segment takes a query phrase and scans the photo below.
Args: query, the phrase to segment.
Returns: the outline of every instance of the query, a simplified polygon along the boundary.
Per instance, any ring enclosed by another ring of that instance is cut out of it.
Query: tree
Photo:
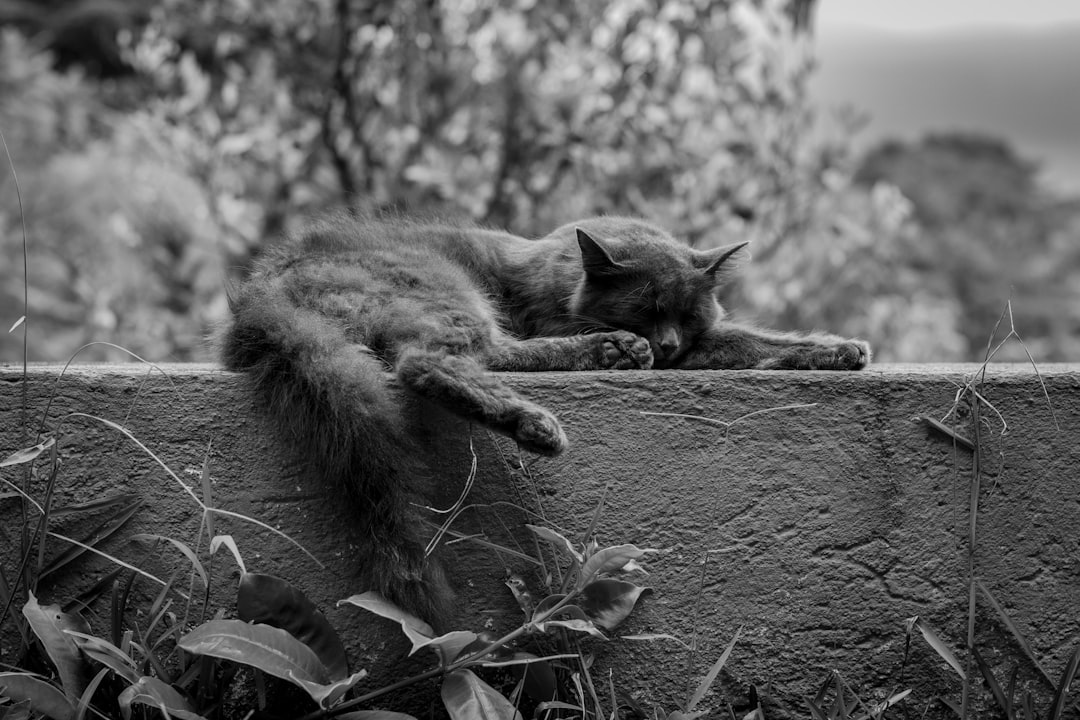
[[[926,284],[949,289],[962,310],[965,359],[979,359],[985,351],[989,335],[1010,297],[1021,334],[1033,340],[1042,360],[1066,359],[1069,344],[1065,339],[1080,326],[1080,311],[1070,309],[1068,287],[1076,287],[1076,205],[1049,197],[1038,185],[1035,164],[1021,158],[1005,141],[976,134],[954,133],[930,135],[911,145],[891,140],[869,150],[855,176],[864,186],[885,182],[896,186],[910,201],[921,226],[905,265],[921,268]],[[1014,349],[1010,359],[1023,359],[1023,353]]]

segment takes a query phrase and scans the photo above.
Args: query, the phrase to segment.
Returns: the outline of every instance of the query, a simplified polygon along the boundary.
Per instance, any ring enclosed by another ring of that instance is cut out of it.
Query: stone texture
[[[651,593],[617,634],[670,633],[699,647],[692,656],[673,641],[585,643],[603,673],[645,705],[672,709],[684,699],[740,626],[743,634],[706,705],[745,705],[749,684],[757,686],[769,718],[805,717],[803,699],[834,669],[868,701],[909,686],[917,716],[937,694],[959,699],[959,680],[926,644],[915,637],[905,667],[905,619],[918,615],[959,652],[966,636],[968,608],[968,543],[974,454],[920,419],[945,417],[977,366],[878,366],[862,373],[646,372],[508,374],[505,381],[560,415],[573,446],[559,459],[519,458],[513,445],[419,403],[413,409],[432,461],[433,505],[448,507],[469,477],[470,443],[479,463],[475,484],[454,529],[535,555],[538,549],[521,523],[545,523],[576,537],[596,518],[600,544],[630,543],[661,550],[646,563]],[[57,504],[84,501],[120,490],[139,494],[146,504],[107,546],[109,552],[166,576],[183,558],[166,546],[155,559],[123,538],[147,531],[198,544],[199,507],[142,449],[93,415],[123,425],[198,493],[204,459],[209,463],[215,505],[256,518],[290,535],[323,563],[323,569],[288,543],[252,525],[219,518],[214,531],[234,534],[249,569],[281,576],[304,590],[343,635],[353,668],[368,667],[377,683],[427,666],[427,656],[396,664],[406,648],[394,628],[334,602],[359,591],[352,568],[356,551],[345,511],[321,489],[297,482],[294,461],[271,439],[236,376],[207,366],[169,365],[160,372],[134,365],[31,368],[26,388],[29,436],[33,437],[52,397],[44,427],[61,439]],[[1041,367],[1050,407],[1031,368],[992,365],[977,390],[994,408],[983,407],[979,433],[982,472],[976,533],[975,575],[1006,610],[1055,680],[1080,637],[1080,366]],[[461,627],[506,631],[521,621],[513,599],[502,584],[506,571],[520,572],[540,595],[537,566],[466,540],[443,550],[460,590]],[[976,614],[977,645],[1003,681],[1019,661],[1021,683],[1045,695],[1047,690],[990,604],[980,594]],[[19,448],[23,388],[20,368],[0,365],[0,457]],[[69,566],[58,584],[40,587],[41,600],[54,603],[91,584],[108,564],[86,558]],[[238,573],[230,557],[219,552],[213,563],[215,605],[228,607]],[[431,684],[386,702],[423,711],[437,701]],[[17,503],[0,499],[5,544],[17,544]],[[977,436],[966,399],[958,428],[968,439]],[[17,559],[9,547],[0,558],[9,579]],[[78,536],[70,518],[59,518],[57,529]],[[90,619],[97,632],[107,628],[107,612]],[[157,589],[140,581],[135,594],[151,598]],[[0,479],[18,481],[17,468],[3,468]],[[11,636],[4,635],[3,662],[11,659]]]

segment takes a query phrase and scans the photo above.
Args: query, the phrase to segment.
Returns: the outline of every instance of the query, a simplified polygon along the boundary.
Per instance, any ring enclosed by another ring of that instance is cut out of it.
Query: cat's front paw
[[[871,348],[867,342],[859,340],[847,340],[836,347],[833,359],[833,367],[825,367],[821,369],[847,370],[860,370],[867,366],[871,359]]]
[[[817,347],[808,352],[802,353],[796,369],[817,370],[846,371],[860,370],[870,363],[871,352],[868,343],[860,340],[842,340],[833,345]]]
[[[848,371],[859,370],[869,365],[871,354],[870,346],[866,342],[859,340],[847,340],[830,336],[816,336],[806,344],[794,346],[775,356],[764,359],[757,363],[756,368],[774,370],[815,370]]]
[[[598,334],[601,341],[601,368],[606,369],[651,369],[653,362],[653,354],[648,341],[644,338],[625,331],[615,331]]]

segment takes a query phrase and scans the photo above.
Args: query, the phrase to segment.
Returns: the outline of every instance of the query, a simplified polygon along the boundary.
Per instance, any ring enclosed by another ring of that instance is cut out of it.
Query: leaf
[[[447,662],[451,661],[460,655],[463,649],[475,642],[478,637],[476,633],[469,631],[453,631],[443,635],[423,641],[413,640],[413,646],[409,654],[410,656],[423,647],[431,647],[437,651],[442,659]]]
[[[686,649],[690,649],[689,645],[676,636],[664,633],[655,633],[653,634],[646,634],[624,635],[619,636],[619,640],[642,641],[670,640],[677,643]]]
[[[313,650],[327,670],[331,680],[336,681],[349,677],[347,655],[341,640],[326,618],[307,597],[304,593],[283,579],[270,575],[258,573],[246,573],[241,577],[237,598],[237,611],[240,619],[248,622],[265,624],[285,630]]]
[[[0,689],[3,695],[17,702],[28,702],[32,710],[39,712],[54,720],[73,720],[75,713],[74,706],[61,691],[42,679],[29,673],[11,672],[0,672]]]
[[[134,660],[110,642],[92,635],[66,629],[65,633],[72,637],[77,646],[83,654],[105,666],[133,685],[138,681],[139,675]]]
[[[521,720],[522,716],[507,699],[481,680],[473,673],[466,669],[458,669],[446,675],[441,688],[441,698],[452,720]]]
[[[708,690],[728,659],[743,629],[741,625],[737,630],[732,639],[719,658],[710,669],[708,673],[702,679],[694,693],[691,697],[686,707],[686,712],[693,712]]]
[[[593,554],[582,566],[579,585],[583,585],[592,580],[595,575],[609,572],[623,568],[631,560],[635,560],[647,554],[656,551],[649,549],[640,549],[633,545],[627,544],[602,549]]]
[[[136,703],[148,705],[162,710],[166,717],[173,717],[182,720],[206,720],[195,712],[187,699],[171,686],[164,682],[154,677],[145,676],[119,694],[118,701],[122,715],[125,720],[131,719],[132,710],[131,706]]]
[[[966,680],[965,674],[958,660],[955,655],[947,645],[927,626],[917,616],[908,621],[909,626],[918,629],[926,641],[938,654],[962,679]]]
[[[178,540],[165,536],[154,534],[143,534],[131,535],[130,540],[135,542],[152,541],[165,541],[175,546],[189,561],[202,582],[204,588],[208,586],[208,577],[205,569],[194,552],[189,546]]]
[[[1053,687],[1053,682],[1049,674],[1036,657],[1029,643],[1003,607],[980,580],[976,579],[975,584],[997,613],[1020,646],[1023,652],[1049,684]]]
[[[433,640],[434,632],[430,625],[416,617],[399,608],[383,598],[378,592],[370,591],[338,601],[338,606],[344,603],[351,604],[388,619],[398,622],[405,634],[413,645],[410,655]]]
[[[25,315],[19,317],[9,330],[8,333],[14,332],[18,328],[24,323],[26,319]]]
[[[100,684],[109,672],[109,668],[102,668],[89,683],[79,700],[76,710],[75,720],[83,720],[88,712],[90,703]]]
[[[993,674],[990,668],[975,647],[971,647],[971,653],[986,683],[1002,711],[1007,717],[1009,714],[1009,704],[1002,689]]]
[[[292,682],[302,680],[325,685],[329,683],[328,672],[311,649],[284,630],[261,624],[249,624],[239,620],[212,620],[196,628],[179,640],[178,646],[191,653],[210,656],[234,661],[257,668],[271,675]]]
[[[91,628],[79,615],[63,613],[58,605],[40,606],[32,592],[23,608],[23,613],[37,637],[41,642],[58,672],[65,695],[70,701],[75,702],[82,695],[89,679],[89,670],[73,639],[63,631],[68,630],[89,633]]]
[[[518,652],[514,654],[514,659],[526,659],[532,661],[522,667],[522,682],[525,693],[537,703],[556,700],[558,691],[558,682],[554,671],[549,662],[530,653]]]
[[[957,718],[963,718],[962,707],[954,701],[943,697],[937,697],[936,699],[951,710]]]
[[[629,582],[608,578],[604,578],[590,583],[582,589],[578,604],[596,625],[606,630],[612,630],[630,615],[639,597],[644,593],[652,592],[650,588],[637,586]]]
[[[889,697],[884,701],[870,708],[868,713],[857,716],[856,720],[878,720],[884,717],[885,711],[899,703],[911,694],[912,689],[907,689]]]
[[[804,701],[810,711],[813,720],[830,720],[823,709],[819,706],[809,697],[804,696]]]
[[[294,677],[288,678],[293,682],[307,691],[310,696],[317,702],[322,709],[328,709],[337,704],[344,695],[358,682],[367,676],[367,670],[361,670],[353,675],[325,685],[307,681]]]
[[[106,509],[131,503],[138,500],[138,496],[130,493],[118,493],[107,496],[99,497],[83,502],[75,503],[68,505],[51,507],[50,516],[54,518],[78,513],[89,512]]]
[[[565,620],[551,620],[537,624],[536,628],[542,632],[546,632],[548,628],[555,627],[560,627],[579,632],[583,632],[600,639],[607,640],[607,637],[589,620],[576,618]]]
[[[492,645],[500,638],[490,631],[482,631],[475,635],[475,639],[467,645],[463,647],[454,655],[448,656],[447,660],[452,661],[470,656],[480,652]],[[512,657],[514,653],[503,645],[494,647],[482,656],[486,660],[492,660],[496,661]]]
[[[559,533],[546,527],[529,524],[525,523],[525,527],[527,528],[540,538],[546,540],[562,550],[573,559],[580,564],[584,563],[584,559],[581,553],[575,549],[571,541]]]
[[[243,559],[235,542],[231,535],[217,535],[212,538],[209,549],[211,554],[215,554],[220,547],[224,544],[231,552],[243,576],[247,573]]]
[[[0,462],[0,468],[20,464],[24,464],[33,461],[45,451],[52,447],[55,443],[55,438],[48,438],[34,446],[16,451]]]
[[[1051,708],[1048,715],[1048,720],[1059,720],[1065,707],[1066,699],[1071,684],[1075,677],[1080,666],[1080,647],[1078,647],[1070,657],[1055,692]]]
[[[96,549],[96,546],[122,528],[132,517],[142,504],[142,499],[135,498],[129,505],[117,508],[115,512],[105,516],[93,530],[83,538],[82,543],[76,542],[52,559],[48,565],[42,569],[39,575],[39,581],[55,572],[64,566],[78,558],[90,549]]]
[[[511,574],[507,578],[504,584],[510,589],[516,600],[526,617],[530,617],[533,613],[535,602],[523,578],[516,574]]]
[[[531,620],[534,622],[546,615],[553,607],[566,598],[566,594],[552,594],[541,600],[535,607]]]

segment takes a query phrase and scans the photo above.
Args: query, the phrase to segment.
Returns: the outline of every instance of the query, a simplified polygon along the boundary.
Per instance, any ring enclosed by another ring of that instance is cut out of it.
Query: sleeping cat
[[[858,370],[870,362],[868,344],[829,335],[765,332],[725,322],[714,292],[729,268],[745,256],[744,243],[705,251],[693,250],[658,228],[636,219],[602,217],[567,225],[536,241],[480,228],[363,219],[339,214],[322,220],[288,242],[267,251],[232,300],[233,320],[223,340],[223,361],[228,368],[245,371],[285,437],[295,444],[313,475],[347,489],[368,543],[369,573],[385,596],[427,620],[443,616],[451,596],[443,572],[435,560],[426,558],[418,520],[410,509],[410,487],[426,471],[406,432],[401,401],[387,373],[393,373],[401,387],[514,440],[525,450],[552,456],[566,450],[567,438],[554,414],[506,387],[492,371],[555,371],[664,368],[693,369],[737,368]]]

